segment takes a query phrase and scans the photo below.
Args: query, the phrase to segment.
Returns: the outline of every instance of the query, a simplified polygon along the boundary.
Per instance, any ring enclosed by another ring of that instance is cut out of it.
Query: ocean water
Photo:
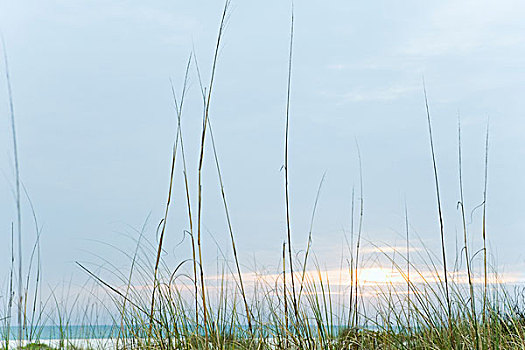
[[[28,326],[24,331],[23,338],[29,340],[48,340],[71,339],[105,339],[118,337],[119,327],[112,325],[71,325],[62,327],[58,326],[45,325],[32,328]],[[18,340],[19,327],[10,327],[9,333],[7,327],[0,327],[0,339],[5,341],[9,335],[9,340]]]
[[[79,342],[83,344],[87,344],[91,341],[102,343],[114,343],[119,335],[120,327],[117,325],[70,325],[61,327],[57,326],[45,325],[32,328],[28,327],[24,330],[23,337],[24,343],[36,342],[50,344],[59,344],[60,341],[64,340],[68,342]],[[8,340],[10,344],[17,344],[19,327],[11,327],[8,329],[5,327],[0,327],[0,348]],[[124,330],[128,334],[124,334],[124,338],[132,339],[137,336],[137,332],[130,332],[124,326]],[[332,326],[332,331],[335,335],[347,327],[346,326]],[[271,336],[272,331],[270,327],[262,331],[266,337]],[[364,328],[370,330],[378,330],[377,326],[365,326],[359,328]],[[313,329],[317,326],[312,325]],[[246,331],[248,330],[246,325]]]

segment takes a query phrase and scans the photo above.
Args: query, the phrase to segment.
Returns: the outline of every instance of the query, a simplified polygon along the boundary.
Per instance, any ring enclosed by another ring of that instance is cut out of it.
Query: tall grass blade
[[[225,194],[221,171],[215,143],[211,123],[209,118],[208,120],[212,145],[214,157],[218,174],[219,183],[226,217],[228,229],[230,234],[231,241],[234,258],[239,280],[239,285],[242,299],[244,303],[248,325],[250,333],[254,330],[252,329],[251,314],[246,297],[242,275],[239,263],[231,221]]]
[[[485,145],[484,175],[483,205],[482,222],[482,229],[483,247],[484,281],[483,304],[483,323],[487,326],[489,335],[489,346],[491,341],[490,336],[490,331],[489,322],[486,318],[487,308],[487,300],[488,278],[488,265],[487,258],[486,235],[486,208],[487,194],[488,172],[488,163],[489,141],[489,126],[487,122]]]
[[[438,176],[436,160],[433,140],[431,120],[428,102],[426,87],[423,81],[424,95],[428,126],[429,138],[432,157],[434,176],[438,211],[440,230],[442,254],[445,288],[447,308],[448,313],[447,316],[449,330],[452,336],[452,310],[450,297],[449,292],[448,276],[446,256],[445,246],[445,242],[444,225],[442,211]],[[454,342],[453,336],[450,341]]]
[[[474,288],[472,280],[472,274],[470,264],[470,257],[468,247],[468,237],[465,212],[464,205],[463,180],[462,171],[462,152],[461,129],[461,122],[459,114],[458,117],[458,163],[459,181],[460,201],[458,204],[461,210],[461,215],[463,228],[464,244],[464,249],[466,265],[470,296],[471,316],[474,328],[476,349],[479,349],[479,339],[477,319],[476,312],[475,301]]]
[[[295,290],[294,271],[293,266],[292,245],[291,236],[290,203],[289,194],[289,169],[288,165],[289,131],[290,107],[291,85],[292,73],[293,51],[294,25],[294,15],[293,4],[292,6],[291,17],[289,50],[288,71],[287,93],[286,108],[285,142],[284,148],[284,161],[285,183],[285,196],[286,216],[287,234],[290,270],[292,289],[292,296],[295,319],[298,320],[299,316],[298,308]]]
[[[358,311],[359,307],[358,298],[358,285],[359,277],[358,279],[359,259],[359,255],[361,240],[363,220],[364,210],[363,185],[362,163],[361,154],[358,142],[356,141],[356,147],[358,156],[359,168],[360,194],[359,202],[360,208],[358,228],[358,233],[356,246],[355,269],[355,284],[354,307],[355,311],[354,316],[354,326],[357,327],[359,326]]]
[[[208,337],[207,314],[206,292],[205,287],[202,254],[201,236],[202,216],[202,170],[204,155],[207,126],[208,126],[209,111],[218,58],[221,41],[225,27],[230,1],[228,0],[225,3],[219,28],[212,67],[207,98],[205,104],[204,120],[203,120],[198,168],[198,190],[197,235],[197,240],[199,260],[200,269],[201,291],[203,310],[203,324],[205,332],[205,348],[208,348]]]
[[[17,229],[18,263],[18,311],[17,315],[18,323],[18,345],[20,349],[22,345],[23,327],[23,298],[24,294],[23,289],[22,275],[23,267],[22,244],[22,219],[21,206],[20,183],[20,170],[19,163],[17,139],[14,106],[10,75],[8,58],[6,44],[3,36],[1,36],[5,69],[5,74],[8,96],[10,118],[11,126],[13,149],[15,172],[15,195],[17,219],[16,224]]]

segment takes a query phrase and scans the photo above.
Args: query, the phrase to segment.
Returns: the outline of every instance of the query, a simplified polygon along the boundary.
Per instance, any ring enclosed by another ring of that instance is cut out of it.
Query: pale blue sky
[[[488,233],[493,251],[506,270],[519,270],[524,263],[523,206],[525,108],[525,4],[521,1],[380,1],[354,2],[333,0],[327,2],[297,1],[290,136],[290,179],[293,237],[297,250],[304,248],[315,193],[323,172],[326,176],[314,229],[314,247],[324,265],[337,265],[344,228],[348,230],[352,186],[359,184],[355,139],[359,141],[363,162],[365,213],[363,238],[379,243],[402,244],[404,202],[406,198],[413,228],[430,247],[438,248],[439,234],[422,86],[424,75],[435,129],[436,152],[442,189],[449,254],[454,255],[456,232],[461,232],[457,202],[457,113],[461,113],[464,130],[464,170],[466,205],[469,210],[482,202],[485,127],[490,117],[490,149]],[[176,127],[169,83],[171,77],[180,91],[186,61],[194,46],[206,82],[208,78],[222,1],[0,1],[0,26],[7,44],[16,112],[22,179],[32,199],[42,230],[42,247],[45,277],[52,284],[79,272],[73,261],[100,262],[96,255],[124,263],[107,243],[126,248],[132,245],[121,233],[130,234],[152,213],[146,235],[153,240],[166,197],[171,147]],[[242,264],[253,267],[254,256],[263,265],[277,264],[285,231],[282,163],[290,7],[288,1],[235,0],[220,55],[211,115]],[[3,64],[0,91],[0,233],[8,243],[14,217],[12,152]],[[204,189],[204,224],[228,252],[228,238],[211,156],[208,152]],[[183,119],[191,178],[196,178],[201,107],[196,73],[192,67],[189,94]],[[166,249],[175,262],[188,257],[189,241],[175,248],[186,228],[181,172],[178,163],[174,204],[169,223]],[[35,233],[25,201],[24,241],[28,252]],[[204,235],[205,257],[214,266],[218,250],[208,235]],[[480,215],[476,211],[471,228],[474,251],[480,248]],[[9,246],[0,244],[0,274],[6,277],[9,260]]]

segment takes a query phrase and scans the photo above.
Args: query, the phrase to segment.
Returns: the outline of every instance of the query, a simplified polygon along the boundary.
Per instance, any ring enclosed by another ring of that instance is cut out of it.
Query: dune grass
[[[430,109],[425,88],[424,97],[436,194],[437,221],[440,231],[441,257],[437,258],[426,248],[413,256],[408,210],[405,204],[406,251],[378,252],[401,280],[370,285],[361,281],[363,263],[361,250],[364,212],[363,177],[360,152],[357,144],[360,172],[359,194],[352,193],[351,238],[340,258],[340,275],[346,274],[335,281],[319,264],[311,247],[314,218],[324,177],[320,182],[313,208],[307,247],[301,260],[292,242],[288,166],[289,127],[292,121],[291,104],[294,20],[291,16],[283,163],[286,228],[279,270],[271,274],[260,271],[242,271],[235,242],[235,234],[230,216],[217,149],[211,126],[210,108],[221,42],[229,12],[229,1],[225,1],[208,86],[204,86],[194,53],[189,58],[180,99],[172,88],[177,115],[177,123],[164,216],[159,225],[159,241],[150,243],[139,231],[135,252],[124,252],[129,258],[129,271],[108,268],[104,273],[113,281],[121,281],[118,285],[109,284],[102,273],[78,263],[80,270],[85,272],[108,293],[109,299],[97,299],[101,310],[110,314],[116,331],[107,336],[116,341],[110,346],[120,349],[460,349],[508,349],[525,348],[525,314],[521,291],[509,291],[488,262],[486,223],[488,150],[488,130],[486,141],[482,226],[483,252],[482,273],[475,273],[470,252],[463,191],[461,127],[458,122],[458,182],[460,190],[459,209],[463,224],[463,255],[455,258],[465,260],[466,271],[447,268],[446,240],[432,130]],[[17,343],[15,347],[29,349],[77,348],[70,342],[73,308],[79,308],[76,300],[67,308],[55,296],[47,302],[36,302],[40,287],[38,262],[33,303],[28,292],[31,273],[29,269],[25,288],[22,283],[21,265],[18,278],[13,277],[15,252],[13,252],[7,303],[2,314],[2,348],[13,347],[11,313],[14,301],[13,280],[19,283]],[[202,226],[203,185],[202,180],[204,153],[211,150],[217,174],[233,255],[220,262],[220,273],[212,287],[208,281],[204,268]],[[203,113],[198,165],[197,194],[194,198],[190,190],[181,122],[188,78],[192,64],[197,70],[203,102]],[[187,219],[191,256],[174,267],[165,263],[161,254],[168,225],[168,214],[173,196],[187,204]],[[51,346],[40,343],[39,331],[51,318],[61,331],[59,344]],[[182,160],[185,193],[172,193],[178,157]],[[20,194],[17,164],[17,236],[21,240]],[[96,325],[96,317],[85,308],[81,322]],[[14,114],[11,102],[14,149],[16,153],[16,135],[14,131]],[[15,229],[10,246],[14,247]],[[192,211],[196,202],[197,212]]]

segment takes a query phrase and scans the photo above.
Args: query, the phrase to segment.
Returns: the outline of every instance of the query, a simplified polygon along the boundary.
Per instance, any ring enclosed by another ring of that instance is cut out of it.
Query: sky
[[[525,221],[523,217],[525,132],[525,61],[525,4],[521,1],[379,1],[357,2],[333,0],[325,2],[296,1],[290,117],[289,172],[293,250],[300,253],[306,246],[315,197],[321,179],[325,173],[312,231],[313,249],[319,264],[329,269],[337,268],[351,230],[352,190],[360,198],[359,149],[362,163],[364,216],[362,234],[364,247],[403,246],[406,203],[414,249],[424,244],[438,256],[440,237],[423,87],[425,81],[432,121],[449,259],[453,263],[462,238],[458,185],[458,114],[462,122],[463,177],[472,253],[481,249],[481,210],[472,210],[483,202],[485,135],[489,126],[489,160],[487,206],[487,235],[494,263],[503,271],[520,273],[524,267]],[[188,57],[194,51],[205,87],[208,83],[223,3],[219,1],[0,1],[0,24],[7,50],[15,110],[21,178],[28,195],[23,198],[23,238],[25,269],[37,234],[28,197],[33,205],[41,238],[42,273],[49,285],[87,276],[75,265],[129,267],[128,256],[144,224],[144,239],[156,242],[156,228],[163,217],[168,188],[172,147],[177,123],[169,79],[180,97]],[[210,115],[242,269],[249,272],[264,266],[277,269],[286,232],[283,178],[285,113],[291,6],[288,1],[233,0],[221,46],[210,109]],[[2,59],[0,85],[0,229],[0,280],[9,276],[11,225],[15,218],[13,151],[4,63]],[[218,258],[231,258],[231,248],[213,156],[208,138],[203,167],[203,246],[206,271],[213,271]],[[192,63],[182,120],[191,196],[195,211],[202,104],[195,63]],[[190,255],[181,159],[177,159],[172,202],[168,219],[164,256],[172,267]]]

